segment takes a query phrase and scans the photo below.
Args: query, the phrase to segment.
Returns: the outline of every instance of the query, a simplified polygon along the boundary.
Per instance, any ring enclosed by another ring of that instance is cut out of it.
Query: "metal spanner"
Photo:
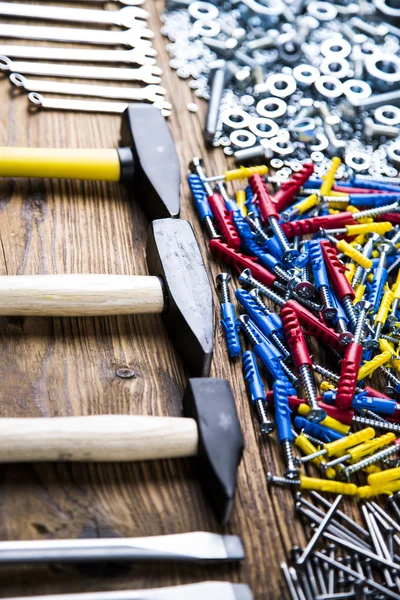
[[[38,93],[30,93],[28,96],[29,100],[37,107],[48,108],[50,109],[83,112],[91,112],[122,114],[128,106],[128,103],[120,102],[106,102],[98,101],[76,100],[53,98],[47,98]],[[170,116],[172,107],[172,105],[164,101],[153,102],[153,106],[159,108],[164,116]]]
[[[162,70],[156,66],[142,66],[136,69],[132,68],[66,65],[55,63],[36,63],[12,61],[8,57],[0,56],[0,71],[13,72],[25,74],[31,74],[47,76],[83,79],[98,79],[118,81],[140,81],[150,84],[157,84],[161,82],[161,78]]]
[[[15,85],[31,92],[46,92],[70,95],[100,97],[104,98],[147,101],[153,103],[164,101],[164,97],[166,93],[166,89],[158,85],[148,85],[144,87],[135,88],[131,88],[85,84],[73,83],[63,83],[52,81],[48,81],[28,79],[18,73],[12,73],[9,80]]]
[[[149,17],[149,13],[142,8],[136,6],[130,7],[125,7],[119,10],[102,10],[75,8],[56,7],[32,4],[33,5],[2,2],[0,2],[0,15],[21,18],[29,18],[43,20],[50,20],[70,22],[115,25],[127,28],[143,27],[147,24],[143,21]]]
[[[102,45],[113,46],[126,46],[135,48],[140,45],[152,45],[148,40],[154,37],[155,33],[143,27],[121,31],[111,31],[88,29],[78,29],[59,27],[35,26],[30,26],[6,24],[0,24],[0,37],[6,38],[29,39],[44,41],[52,41]]]
[[[57,60],[75,62],[110,62],[114,64],[119,63],[130,63],[140,65],[154,65],[156,62],[157,51],[153,48],[142,45],[136,48],[127,50],[101,50],[65,48],[41,46],[0,45],[0,55],[16,58],[27,58],[41,60]]]

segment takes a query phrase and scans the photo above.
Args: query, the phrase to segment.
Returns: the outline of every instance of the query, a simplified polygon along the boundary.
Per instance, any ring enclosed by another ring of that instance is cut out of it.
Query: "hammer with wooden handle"
[[[43,418],[10,418],[0,419],[0,463],[51,461],[77,461],[81,462],[149,460],[182,457],[196,457],[197,473],[205,494],[218,519],[223,523],[228,520],[233,503],[237,479],[237,473],[243,450],[243,438],[232,392],[228,380],[208,378],[190,378],[183,400],[183,411],[185,418],[119,415]]]
[[[159,219],[150,225],[146,251],[149,273],[153,276],[107,275],[83,274],[69,275],[0,276],[0,315],[15,316],[59,316],[63,317],[135,314],[140,313],[162,313],[162,319],[171,340],[191,374],[205,376],[209,375],[213,343],[213,305],[211,288],[205,266],[193,230],[188,222],[180,219]]]

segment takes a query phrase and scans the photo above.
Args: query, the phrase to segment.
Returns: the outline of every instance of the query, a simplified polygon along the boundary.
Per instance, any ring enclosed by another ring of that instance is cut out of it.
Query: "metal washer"
[[[263,138],[271,138],[276,136],[279,130],[279,126],[272,120],[267,118],[259,117],[261,118],[253,118],[250,122],[249,127],[250,131],[258,137]]]
[[[374,114],[375,120],[383,124],[388,125],[395,126],[400,125],[400,108],[396,106],[390,105],[384,105],[375,109]],[[391,114],[393,116],[387,116]],[[399,134],[400,136],[400,129]]]
[[[248,148],[255,145],[256,141],[256,136],[251,132],[247,130],[241,129],[233,131],[230,135],[230,140],[233,145],[240,148]]]
[[[259,101],[256,106],[256,110],[258,114],[262,117],[273,119],[276,119],[286,114],[287,108],[287,103],[283,99],[277,98],[269,97]],[[277,107],[271,110],[269,107]]]
[[[343,84],[338,78],[326,75],[320,77],[315,83],[315,87],[318,92],[322,95],[328,98],[336,98],[342,95],[343,91]]]
[[[208,2],[202,1],[194,1],[189,4],[188,9],[189,15],[195,20],[203,20],[208,19],[212,20],[216,19],[219,15],[219,10],[215,5]]]
[[[245,111],[239,108],[233,108],[227,110],[222,113],[221,119],[223,124],[231,129],[237,130],[238,129],[242,129],[247,127],[251,121],[251,116]]]
[[[297,85],[295,78],[291,75],[287,75],[283,73],[278,73],[269,76],[266,82],[269,92],[273,95],[279,98],[285,98],[292,95],[296,91]]]

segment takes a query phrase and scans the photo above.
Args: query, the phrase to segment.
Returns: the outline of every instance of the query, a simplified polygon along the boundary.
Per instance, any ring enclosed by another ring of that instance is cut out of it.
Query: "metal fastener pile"
[[[254,0],[237,0],[233,2],[216,2],[169,0],[162,31],[170,40],[167,48],[171,56],[170,64],[181,78],[193,77],[189,84],[197,96],[210,101],[205,131],[206,140],[216,146],[222,146],[227,155],[233,154],[241,164],[247,159],[279,158],[303,160],[310,155],[313,162],[326,164],[326,156],[342,155],[347,166],[358,172],[395,176],[400,162],[399,110],[400,56],[399,49],[400,29],[389,20],[400,15],[400,10],[395,3],[383,0],[367,1],[338,0],[334,2],[294,0],[278,0],[260,3]]]
[[[293,600],[364,597],[376,594],[400,599],[400,560],[392,546],[400,546],[399,525],[375,503],[367,501],[362,507],[367,530],[336,510],[342,494],[363,499],[400,492],[400,402],[399,352],[400,332],[400,183],[358,179],[335,181],[341,159],[333,157],[329,171],[320,179],[315,177],[313,163],[305,163],[299,171],[272,191],[267,166],[244,167],[207,178],[201,159],[192,159],[188,181],[198,214],[209,236],[209,253],[238,273],[241,286],[235,290],[236,307],[230,296],[230,275],[222,272],[216,277],[221,299],[221,323],[230,359],[241,359],[249,399],[258,416],[262,434],[273,437],[275,430],[285,461],[284,475],[268,474],[269,484],[289,486],[296,494],[296,510],[319,528],[306,549],[307,561],[296,554],[296,569],[282,565]],[[330,507],[330,503],[314,490],[340,495],[326,514],[301,495],[302,490],[309,490],[318,503]],[[313,360],[311,336],[331,351],[330,363],[322,365]],[[231,196],[225,183],[248,178],[248,185]],[[384,388],[370,386],[369,378],[378,372],[385,381]],[[314,552],[314,545],[322,539],[335,545]],[[383,580],[372,573],[371,566],[383,573]],[[280,307],[279,316],[266,304]],[[318,574],[312,577],[313,565],[318,565]],[[317,471],[308,471],[310,462]],[[372,563],[367,569],[364,558]]]

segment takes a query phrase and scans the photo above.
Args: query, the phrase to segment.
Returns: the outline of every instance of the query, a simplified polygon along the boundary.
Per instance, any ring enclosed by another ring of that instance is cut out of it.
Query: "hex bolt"
[[[395,126],[386,125],[374,122],[372,118],[366,118],[364,121],[364,134],[367,138],[371,138],[378,137],[382,136],[390,138],[394,138],[398,137],[399,133],[399,127]]]

